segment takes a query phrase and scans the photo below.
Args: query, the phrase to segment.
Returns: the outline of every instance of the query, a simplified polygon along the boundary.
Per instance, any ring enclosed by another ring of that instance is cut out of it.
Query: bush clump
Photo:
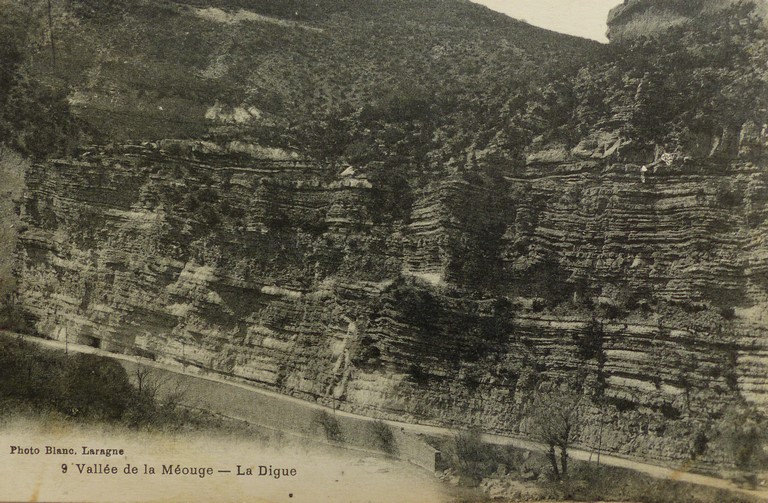
[[[133,375],[115,360],[91,354],[80,354],[68,355],[52,350],[40,348],[21,339],[0,339],[0,400],[6,413],[18,410],[31,410],[40,413],[53,413],[79,420],[121,423],[132,428],[151,427],[180,427],[195,419],[179,410],[185,390],[166,388],[169,383],[161,381],[149,368],[138,367]]]

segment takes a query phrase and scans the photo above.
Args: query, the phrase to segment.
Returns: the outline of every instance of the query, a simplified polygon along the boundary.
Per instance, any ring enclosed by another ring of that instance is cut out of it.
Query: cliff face
[[[273,151],[271,158],[182,152],[166,147],[128,146],[110,152],[98,151],[29,168],[21,213],[25,227],[18,252],[20,304],[36,330],[45,335],[241,377],[289,394],[372,415],[462,426],[477,425],[500,432],[527,432],[524,417],[533,391],[571,381],[589,400],[584,413],[593,418],[580,434],[587,447],[599,443],[608,450],[663,459],[687,458],[695,434],[713,428],[727,406],[741,397],[764,404],[768,387],[768,345],[765,319],[757,316],[768,304],[768,171],[748,162],[712,165],[681,163],[651,171],[642,183],[638,167],[587,160],[532,166],[514,178],[458,171],[435,179],[410,194],[394,192],[349,169],[343,176],[293,156]]]
[[[4,299],[13,292],[14,280],[12,273],[13,265],[12,260],[16,244],[16,229],[19,224],[18,216],[14,211],[14,202],[20,198],[24,184],[24,172],[27,162],[19,156],[12,152],[0,148],[0,186],[2,187],[0,205],[0,299]],[[5,322],[6,312],[0,315],[0,324]]]

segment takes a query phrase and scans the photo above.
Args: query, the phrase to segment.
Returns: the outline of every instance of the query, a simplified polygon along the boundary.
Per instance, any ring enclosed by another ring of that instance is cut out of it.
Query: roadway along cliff
[[[658,169],[642,183],[638,166],[585,159],[532,167],[508,178],[453,170],[410,192],[392,194],[361,172],[333,170],[278,151],[269,158],[206,153],[201,145],[185,150],[162,144],[92,150],[77,157],[30,167],[20,213],[25,226],[19,245],[19,303],[31,328],[43,335],[164,362],[177,362],[235,376],[285,394],[371,416],[455,427],[477,426],[500,433],[527,434],[528,405],[538,391],[568,383],[585,397],[579,442],[622,454],[671,461],[690,459],[693,448],[703,470],[729,464],[727,454],[714,447],[723,413],[743,399],[765,404],[768,358],[765,323],[758,315],[768,302],[768,254],[765,247],[768,174],[751,163],[678,163]]]
[[[177,365],[163,364],[142,358],[112,353],[87,346],[73,344],[67,345],[68,351],[94,354],[117,359],[131,375],[138,367],[150,370],[165,383],[172,383],[167,389],[184,389],[183,399],[190,408],[204,408],[226,417],[297,436],[313,442],[325,442],[321,435],[309,433],[311,429],[311,419],[319,411],[332,412],[345,430],[365,430],[363,424],[369,427],[375,423],[371,418],[332,409],[292,398],[209,373],[195,374],[187,373]],[[724,479],[687,472],[683,470],[635,461],[626,458],[602,454],[600,460],[603,465],[626,468],[661,479],[669,479],[738,492],[760,498],[766,496],[767,490],[746,490]],[[384,421],[395,431],[399,431],[398,438],[419,446],[424,453],[423,459],[428,460],[431,449],[420,436],[450,437],[456,433],[453,429],[393,421]],[[546,444],[503,435],[485,434],[482,438],[484,442],[497,445],[507,445],[531,451],[546,451]],[[0,337],[22,337],[27,341],[45,347],[63,350],[66,345],[58,341],[53,341],[0,331]],[[568,451],[571,457],[583,461],[596,461],[595,451],[575,448]],[[410,457],[414,450],[407,451],[403,449],[399,454],[399,458],[421,466],[434,473],[434,465],[419,462],[419,458]],[[344,449],[382,454],[357,447],[345,442]],[[285,421],[287,417],[294,419],[290,424]]]

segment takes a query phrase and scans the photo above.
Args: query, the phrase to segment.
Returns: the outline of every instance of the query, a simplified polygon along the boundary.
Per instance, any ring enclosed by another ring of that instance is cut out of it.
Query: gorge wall
[[[332,170],[279,151],[263,158],[147,144],[93,149],[75,158],[31,166],[20,210],[24,226],[18,251],[19,303],[33,329],[43,335],[244,378],[283,393],[374,416],[509,433],[528,433],[526,414],[534,393],[568,382],[585,396],[581,445],[668,461],[689,459],[697,436],[712,439],[717,423],[731,405],[745,398],[764,407],[768,396],[768,170],[751,162],[680,161],[651,170],[643,183],[638,166],[585,157],[547,164],[533,164],[513,174],[482,174],[456,169],[408,193],[351,170]],[[697,453],[705,464],[722,463],[724,454],[700,448]]]

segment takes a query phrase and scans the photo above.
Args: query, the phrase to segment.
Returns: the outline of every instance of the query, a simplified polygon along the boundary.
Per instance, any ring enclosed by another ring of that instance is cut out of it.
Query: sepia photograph
[[[0,0],[0,502],[505,503],[509,502],[756,503],[768,501],[768,0]]]

